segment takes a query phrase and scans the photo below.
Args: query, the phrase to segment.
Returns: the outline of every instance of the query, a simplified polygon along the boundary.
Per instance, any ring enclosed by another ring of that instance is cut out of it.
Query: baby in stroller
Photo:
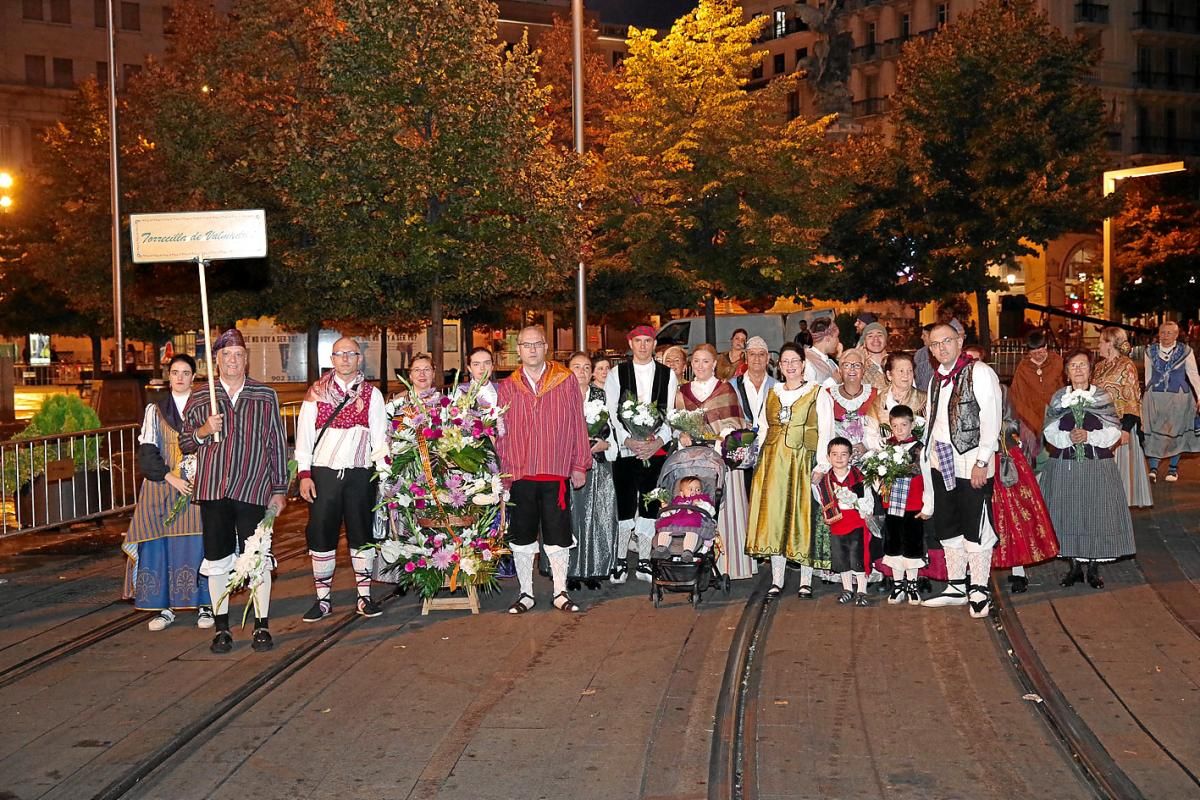
[[[715,535],[714,526],[705,523],[716,518],[716,510],[711,497],[704,493],[703,481],[698,476],[688,475],[678,480],[675,495],[669,504],[660,514],[655,523],[656,534],[655,545],[652,556],[657,559],[667,559],[671,557],[671,539],[683,537],[681,561],[693,561],[702,541],[707,547]]]

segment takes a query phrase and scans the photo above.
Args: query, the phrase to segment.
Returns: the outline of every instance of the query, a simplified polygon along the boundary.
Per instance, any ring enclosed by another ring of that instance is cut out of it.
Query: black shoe
[[[580,580],[573,578],[569,578],[566,585],[568,592],[577,592],[581,590],[582,585]]]
[[[601,584],[599,580],[594,578],[590,578],[584,581],[584,585],[588,590],[595,591],[599,590],[601,588]]]
[[[226,654],[232,651],[233,645],[233,639],[231,633],[227,630],[219,630],[215,635],[210,645],[210,652],[217,654]]]
[[[1069,587],[1084,580],[1082,562],[1072,559],[1070,568],[1060,581],[1060,586]]]
[[[1097,562],[1089,562],[1086,573],[1086,580],[1091,587],[1097,589],[1102,589],[1104,586],[1104,582],[1099,573],[1099,566]]]
[[[319,621],[332,613],[332,604],[328,601],[317,600],[314,604],[302,617],[302,622],[311,623]]]
[[[1011,594],[1017,594],[1026,592],[1028,587],[1028,581],[1026,576],[1015,575],[1011,575],[1007,578],[1009,585]]]
[[[383,613],[380,604],[369,597],[359,597],[356,606],[356,613],[361,616],[368,618],[378,617]]]
[[[269,630],[265,628],[256,628],[253,633],[252,640],[252,649],[257,652],[264,652],[273,649],[273,640]]]

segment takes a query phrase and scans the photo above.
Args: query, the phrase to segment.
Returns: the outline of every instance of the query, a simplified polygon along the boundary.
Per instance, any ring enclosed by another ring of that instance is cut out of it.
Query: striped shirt
[[[499,384],[497,401],[500,406],[507,406],[505,433],[497,439],[497,448],[501,461],[501,469],[515,481],[529,477],[550,475],[565,478],[573,472],[585,472],[593,465],[583,413],[583,401],[576,378],[569,370],[553,362],[548,362],[534,390],[524,376],[524,369],[519,368]]]
[[[287,493],[287,449],[276,392],[264,384],[246,377],[243,388],[236,394],[236,403],[232,402],[220,380],[215,387],[218,409],[224,419],[220,442],[214,442],[212,437],[199,439],[195,431],[203,426],[211,411],[207,386],[196,387],[184,410],[180,442],[182,453],[197,453],[197,474],[194,484],[193,498],[198,501],[233,499],[256,505],[265,505],[272,495]]]

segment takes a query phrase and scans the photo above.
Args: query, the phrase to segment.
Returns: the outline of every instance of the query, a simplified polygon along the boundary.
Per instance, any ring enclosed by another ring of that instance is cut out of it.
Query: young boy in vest
[[[887,498],[883,542],[884,553],[883,564],[891,570],[894,578],[893,588],[888,599],[888,604],[921,604],[917,588],[918,570],[927,564],[924,534],[924,520],[931,518],[933,511],[933,493],[931,489],[930,467],[926,459],[921,459],[922,445],[912,435],[914,416],[912,409],[905,405],[896,405],[889,413],[889,424],[892,434],[883,444],[890,446],[898,446],[906,449],[912,466],[912,475],[894,480]]]
[[[832,571],[840,574],[843,590],[837,599],[838,604],[862,606],[869,605],[866,593],[867,577],[870,566],[869,545],[866,518],[874,510],[874,496],[861,471],[851,464],[852,443],[844,437],[835,437],[828,444],[827,453],[832,468],[819,479],[812,480],[813,489],[831,533],[831,553]]]

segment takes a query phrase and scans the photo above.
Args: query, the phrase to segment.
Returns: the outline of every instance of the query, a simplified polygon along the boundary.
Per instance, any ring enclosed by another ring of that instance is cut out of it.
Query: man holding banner
[[[237,554],[271,505],[277,513],[284,508],[287,488],[286,443],[276,393],[269,387],[246,376],[247,352],[242,334],[236,328],[223,332],[212,345],[219,372],[215,385],[216,410],[212,407],[208,387],[196,389],[185,407],[180,438],[180,451],[198,457],[192,498],[200,505],[205,555],[199,572],[207,577],[214,604],[216,633],[210,648],[213,653],[229,653],[234,645],[229,626],[228,579]],[[258,652],[274,647],[268,628],[271,579],[269,569],[254,591],[255,623],[251,647]]]

